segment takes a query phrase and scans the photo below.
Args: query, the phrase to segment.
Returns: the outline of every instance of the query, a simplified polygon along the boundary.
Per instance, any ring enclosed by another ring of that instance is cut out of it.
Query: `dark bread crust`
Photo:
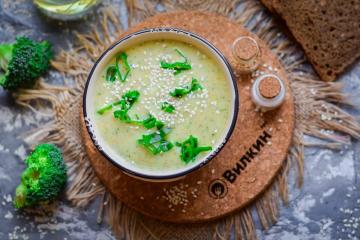
[[[328,81],[333,80],[360,56],[360,0],[261,0],[269,10],[279,15],[284,21],[295,38],[302,46],[308,58],[317,72],[323,80]]]

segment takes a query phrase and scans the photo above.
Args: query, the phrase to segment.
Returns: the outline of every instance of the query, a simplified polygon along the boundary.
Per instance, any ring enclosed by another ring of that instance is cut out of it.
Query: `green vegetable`
[[[145,119],[139,122],[136,122],[142,124],[146,129],[150,129],[156,127],[159,129],[161,129],[164,125],[161,121],[157,120],[153,115],[149,114],[149,116]]]
[[[121,100],[116,101],[107,105],[106,105],[98,110],[97,113],[101,115],[110,110],[115,106],[121,105],[121,110],[115,111],[114,114],[114,116],[116,111],[117,118],[121,118],[120,117],[119,115],[123,115],[124,113],[126,116],[128,111],[132,106],[138,99],[140,95],[139,91],[135,90],[131,90],[127,92],[122,96]],[[121,111],[122,111],[122,113],[118,112]]]
[[[38,42],[32,41],[31,39],[24,37],[17,37],[14,44],[0,44],[0,85],[6,90],[15,90],[19,88],[29,88],[33,86],[37,78],[48,70],[50,65],[50,61],[53,56],[50,43],[46,41]],[[5,73],[1,74],[1,69]]]
[[[167,102],[163,102],[161,108],[162,110],[168,113],[173,113],[175,111],[175,107],[174,106]]]
[[[156,119],[153,115],[149,114],[148,117],[142,120],[136,119],[138,120],[133,120],[127,113],[126,111],[118,110],[114,112],[114,117],[121,120],[122,121],[128,123],[132,123],[141,125],[147,129],[150,129],[155,127],[160,128],[165,125],[160,121],[161,120]]]
[[[142,145],[143,146],[154,155],[158,154],[162,152],[166,152],[172,149],[174,145],[170,142],[166,140],[166,136],[171,130],[172,129],[162,126],[156,130],[158,131],[148,134],[146,134],[142,135],[142,138],[138,140],[138,144]]]
[[[154,127],[162,128],[164,125],[161,121],[157,120],[153,115],[149,114],[148,117],[142,120],[133,120],[128,114],[128,112],[136,101],[137,101],[140,95],[140,93],[136,90],[132,90],[127,92],[123,95],[121,100],[112,103],[103,107],[97,111],[97,113],[102,114],[116,106],[120,105],[120,109],[115,111],[114,112],[113,114],[115,118],[127,123],[133,123],[143,125],[146,129],[150,129]]]
[[[212,150],[212,148],[211,146],[207,146],[199,147],[198,144],[198,140],[197,138],[190,135],[189,138],[182,143],[177,142],[176,145],[176,146],[181,147],[181,152],[180,156],[181,160],[185,162],[186,164],[190,162],[195,160],[196,156],[202,152]]]
[[[117,70],[116,66],[112,66],[114,65],[110,66],[107,68],[106,75],[106,81],[113,82],[116,80],[117,76]]]
[[[53,200],[58,196],[65,186],[67,179],[67,169],[60,150],[54,144],[40,144],[35,149],[25,160],[27,167],[23,173],[22,173],[20,185],[16,189],[16,193],[14,203],[15,208],[21,208],[31,206],[43,202],[47,202]]]
[[[118,79],[123,82],[126,81],[127,78],[131,70],[131,68],[127,60],[127,54],[124,52],[122,52],[116,56],[115,65],[112,65],[107,68],[106,73],[106,78],[105,76],[106,81],[113,82],[117,80]],[[120,61],[122,61],[124,65],[123,67],[125,71],[125,73],[122,73],[121,70]]]
[[[127,54],[125,52],[121,52],[116,58],[116,70],[118,77],[120,80],[120,81],[124,82],[126,79],[131,70],[130,66],[127,60]],[[120,60],[124,63],[125,73],[122,74],[121,71],[119,64]]]
[[[180,51],[181,50],[176,49],[174,50],[184,59],[181,63],[181,61],[170,63],[164,62],[166,61],[161,61],[160,64],[161,68],[166,69],[170,69],[175,70],[174,75],[176,75],[180,73],[185,70],[189,70],[192,68],[190,64],[189,65],[187,57]]]
[[[128,114],[128,110],[125,110],[121,109],[119,110],[115,110],[113,114],[116,119],[120,119],[122,121],[127,123],[131,123],[132,121],[129,115]]]
[[[155,155],[161,152],[165,152],[170,150],[173,146],[173,144],[165,140],[165,136],[170,132],[170,128],[166,128],[162,122],[156,119],[153,115],[149,114],[148,117],[142,120],[132,120],[128,113],[133,104],[136,102],[140,95],[138,91],[134,90],[128,92],[123,95],[121,100],[113,103],[104,107],[97,112],[101,114],[116,105],[120,105],[121,109],[114,111],[114,117],[124,122],[129,123],[134,123],[143,125],[146,129],[150,129],[156,127],[157,131],[152,133],[143,135],[141,140],[139,138],[138,143],[142,145]]]
[[[113,107],[121,104],[121,100],[114,102],[107,105],[101,108],[96,112],[101,115],[108,111],[109,109],[110,111]]]
[[[182,88],[176,88],[169,94],[174,97],[180,98],[190,93],[190,92],[194,92],[198,90],[203,89],[203,87],[199,84],[197,79],[193,78],[192,77],[192,81],[190,86],[180,87]]]

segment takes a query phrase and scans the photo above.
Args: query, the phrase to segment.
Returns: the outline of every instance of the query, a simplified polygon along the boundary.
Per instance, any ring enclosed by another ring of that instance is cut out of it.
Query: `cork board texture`
[[[183,29],[200,35],[216,46],[226,57],[232,66],[234,66],[234,60],[231,54],[231,44],[238,36],[250,36],[256,39],[260,46],[262,54],[262,62],[258,70],[265,73],[274,73],[284,80],[287,92],[285,101],[280,108],[263,114],[257,111],[251,100],[250,91],[252,80],[252,75],[239,75],[237,81],[240,98],[239,113],[235,129],[228,142],[222,150],[209,164],[179,180],[167,183],[146,182],[142,180],[133,178],[125,174],[101,155],[94,146],[87,131],[83,117],[80,118],[82,135],[88,156],[95,171],[99,178],[110,192],[128,206],[146,215],[162,220],[173,222],[200,222],[217,218],[228,214],[249,204],[270,185],[282,165],[291,144],[294,124],[294,103],[285,70],[266,44],[241,26],[223,17],[206,13],[196,12],[175,12],[157,15],[131,28],[118,38],[146,28],[163,27],[173,27]]]

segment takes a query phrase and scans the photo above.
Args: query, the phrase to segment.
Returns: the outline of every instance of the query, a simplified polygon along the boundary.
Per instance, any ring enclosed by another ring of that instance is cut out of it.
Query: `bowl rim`
[[[209,41],[198,35],[189,31],[177,28],[167,27],[161,27],[157,28],[149,28],[131,33],[121,38],[115,42],[103,52],[93,65],[86,81],[84,89],[82,110],[85,123],[89,118],[86,110],[87,106],[86,102],[89,85],[97,65],[102,61],[105,56],[117,46],[127,40],[135,36],[148,33],[165,32],[172,32],[178,34],[184,34],[201,42],[209,48],[214,51],[213,55],[218,55],[219,59],[225,64],[225,68],[229,73],[232,85],[232,89],[234,92],[234,106],[232,119],[226,134],[223,139],[221,144],[215,149],[205,158],[200,162],[187,170],[172,174],[162,175],[152,175],[146,174],[132,170],[122,165],[110,157],[97,143],[95,133],[92,132],[90,124],[85,124],[88,133],[92,142],[101,155],[126,174],[129,174],[133,177],[148,180],[156,181],[177,179],[185,176],[199,169],[208,163],[224,148],[232,134],[237,121],[239,109],[239,97],[236,78],[231,66],[223,54],[211,43]]]

